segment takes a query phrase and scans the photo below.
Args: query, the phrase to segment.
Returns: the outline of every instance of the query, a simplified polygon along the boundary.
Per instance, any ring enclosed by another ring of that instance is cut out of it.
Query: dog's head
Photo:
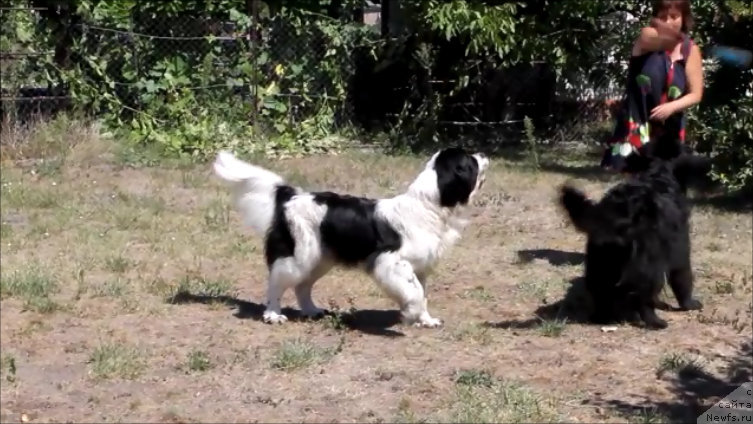
[[[482,187],[485,180],[485,173],[491,161],[482,153],[469,153],[461,148],[454,147],[443,149],[435,153],[427,163],[424,170],[412,185],[409,191],[426,197],[441,207],[450,208],[467,205],[478,190]]]
[[[634,174],[646,171],[655,166],[667,165],[684,191],[692,179],[705,177],[711,170],[711,159],[704,156],[695,155],[690,147],[683,143],[679,139],[666,135],[659,136],[642,146],[637,153],[629,156],[626,160],[625,172]]]

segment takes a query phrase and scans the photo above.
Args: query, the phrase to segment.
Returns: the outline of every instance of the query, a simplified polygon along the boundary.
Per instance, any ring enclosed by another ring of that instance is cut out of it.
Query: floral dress
[[[654,136],[662,132],[670,131],[676,133],[678,138],[684,143],[686,118],[684,112],[677,112],[663,122],[649,121],[651,110],[658,105],[677,99],[687,93],[687,80],[685,72],[685,62],[688,57],[692,41],[686,35],[681,48],[682,59],[671,62],[671,51],[647,53],[643,55],[631,57],[628,67],[628,79],[626,93],[621,110],[618,114],[613,134],[609,142],[600,166],[619,170],[623,167],[625,158],[634,153]]]

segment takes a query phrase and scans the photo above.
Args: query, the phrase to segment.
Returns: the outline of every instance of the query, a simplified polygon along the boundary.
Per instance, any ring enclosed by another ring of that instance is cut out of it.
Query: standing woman
[[[689,0],[658,0],[653,3],[652,18],[649,26],[642,28],[640,34],[633,44],[628,69],[626,96],[607,150],[602,160],[602,167],[620,171],[624,164],[625,158],[632,154],[636,154],[638,149],[656,135],[672,131],[684,144],[686,120],[685,110],[701,102],[704,83],[701,52],[698,46],[689,38],[688,33],[692,28],[693,17]]]

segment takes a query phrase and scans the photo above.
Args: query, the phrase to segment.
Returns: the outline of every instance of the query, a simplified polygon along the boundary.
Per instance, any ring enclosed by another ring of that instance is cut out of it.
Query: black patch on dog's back
[[[464,205],[468,203],[470,196],[476,187],[477,179],[479,175],[479,164],[475,157],[461,148],[450,148],[442,150],[437,156],[434,165],[434,169],[437,175],[437,181],[440,197],[440,205],[443,207],[454,207],[460,204]]]
[[[287,202],[297,194],[296,189],[290,186],[284,185],[277,187],[275,194],[275,207],[272,222],[265,239],[265,256],[267,264],[270,268],[275,261],[280,258],[294,256],[295,242],[285,215],[284,207]]]
[[[349,266],[355,266],[364,262],[372,255],[384,252],[399,250],[402,244],[401,236],[389,223],[375,215],[377,200],[329,192],[313,192],[315,202],[322,205],[326,205],[327,211],[320,225],[320,230],[323,246],[337,263]]]

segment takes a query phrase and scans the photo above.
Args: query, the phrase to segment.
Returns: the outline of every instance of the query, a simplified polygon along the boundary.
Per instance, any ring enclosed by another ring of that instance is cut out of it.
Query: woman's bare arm
[[[652,19],[650,26],[642,28],[639,36],[634,46],[633,55],[641,55],[649,52],[671,50],[683,39],[682,33],[675,31],[658,19]]]
[[[675,101],[678,110],[685,110],[697,104],[702,100],[704,89],[704,77],[702,59],[702,54],[699,47],[694,43],[691,47],[688,58],[686,60],[686,75],[688,88],[688,92],[682,97]]]

